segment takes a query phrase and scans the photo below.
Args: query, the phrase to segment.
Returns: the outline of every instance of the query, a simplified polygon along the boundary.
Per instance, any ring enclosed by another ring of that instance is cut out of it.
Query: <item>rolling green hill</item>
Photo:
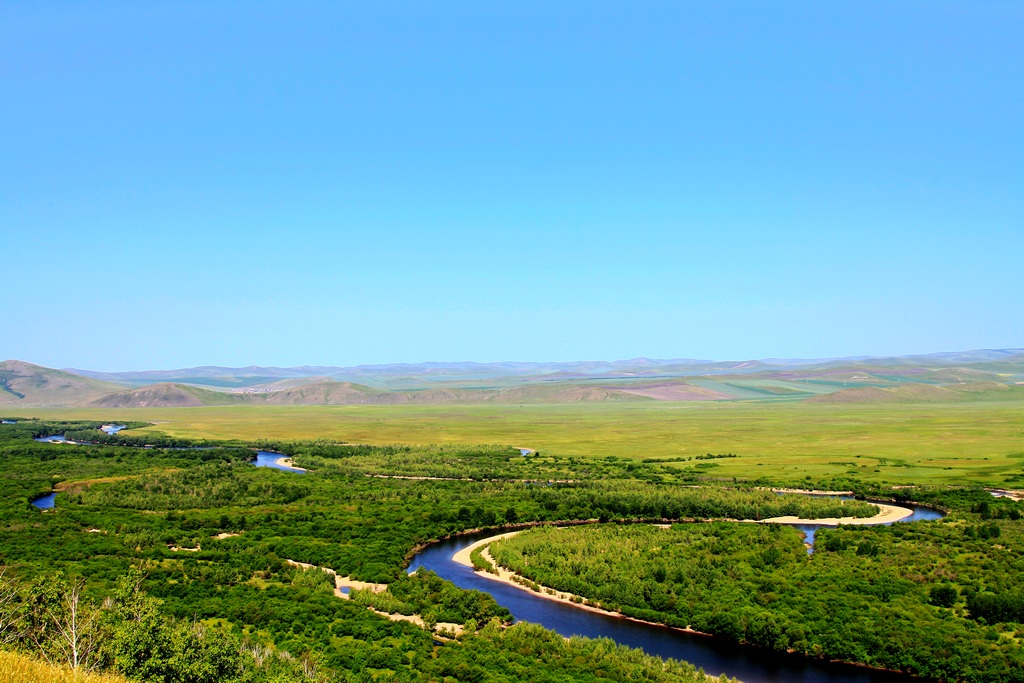
[[[541,385],[530,385],[507,389],[475,389],[441,388],[406,391],[387,391],[349,382],[321,382],[279,391],[246,395],[250,402],[277,405],[393,405],[416,404],[483,403],[565,403],[650,400],[646,397],[634,395],[626,391],[601,387],[586,387],[559,384]]]
[[[16,360],[9,360],[0,363],[0,406],[32,407],[58,405],[74,405],[95,397],[121,390],[122,386],[114,383],[85,377]]]
[[[956,403],[976,401],[1001,401],[1024,399],[1024,386],[1009,385],[992,382],[977,382],[942,386],[927,384],[903,384],[893,387],[862,387],[846,389],[808,399],[809,402],[832,403]]]
[[[441,388],[412,391],[387,391],[353,383],[325,381],[274,391],[261,391],[249,393],[228,393],[175,383],[163,383],[102,395],[78,404],[84,407],[124,408],[131,407],[176,407],[234,405],[376,405],[500,403],[505,404],[532,403],[576,403],[656,400],[651,397],[626,390],[594,386],[532,385],[502,390]]]
[[[1019,354],[1008,351],[836,362],[758,361],[701,365],[699,374],[672,375],[684,367],[641,359],[613,362],[615,372],[586,376],[566,370],[542,375],[510,376],[506,365],[454,364],[425,364],[400,368],[421,372],[393,382],[367,365],[356,374],[367,378],[366,382],[324,372],[337,368],[314,367],[288,368],[195,368],[177,371],[148,371],[141,373],[90,373],[89,377],[12,360],[0,365],[0,405],[35,407],[171,407],[245,405],[342,405],[553,404],[633,402],[711,402],[722,401],[860,403],[932,403],[1019,399],[1024,393]],[[600,369],[600,364],[565,364],[572,368]],[[274,377],[286,372],[307,372],[303,376]],[[118,376],[120,385],[96,377]],[[153,377],[175,375],[157,383]],[[472,370],[472,377],[454,370]],[[523,372],[537,369],[528,363]]]
[[[80,404],[86,407],[103,407],[112,408],[135,407],[177,407],[223,405],[234,405],[247,402],[248,395],[219,392],[182,384],[170,383],[161,383],[134,389],[119,391],[90,399]]]
[[[389,393],[363,385],[347,382],[337,382],[329,380],[275,391],[246,395],[251,402],[279,405],[337,405],[374,403],[378,397]]]

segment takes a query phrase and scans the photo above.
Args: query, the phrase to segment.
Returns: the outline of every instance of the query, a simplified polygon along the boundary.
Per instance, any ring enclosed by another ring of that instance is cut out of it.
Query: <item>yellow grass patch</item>
[[[75,671],[67,667],[54,666],[24,654],[6,651],[0,651],[0,681],[7,683],[130,683],[127,679],[120,676],[108,674],[89,674]]]

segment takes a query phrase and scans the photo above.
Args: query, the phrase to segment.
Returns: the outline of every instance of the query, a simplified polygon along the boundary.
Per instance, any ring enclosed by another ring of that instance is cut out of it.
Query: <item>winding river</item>
[[[46,443],[60,443],[79,444],[79,442],[67,440],[64,434],[58,434],[41,437],[37,437],[33,440],[37,442]],[[113,435],[126,428],[125,425],[102,425],[99,430],[111,435]]]
[[[457,552],[479,540],[496,535],[492,530],[447,539],[430,545],[415,555],[407,569],[411,572],[423,566],[464,589],[473,589],[489,593],[517,619],[539,624],[564,636],[608,637],[621,644],[641,649],[650,655],[687,661],[713,675],[725,674],[747,683],[905,683],[917,680],[909,676],[852,665],[815,660],[801,655],[774,652],[758,647],[738,645],[722,639],[614,617],[581,609],[572,605],[545,599],[525,590],[488,579],[452,559]],[[914,512],[903,521],[939,519],[943,514],[928,508],[900,503]],[[813,542],[813,532],[825,525],[793,525],[805,533],[808,541]]]
[[[76,443],[74,442],[69,442],[62,433],[58,435],[53,435],[42,437],[36,437],[34,441],[42,443]]]
[[[898,505],[912,510],[912,515],[897,521],[904,522],[924,521],[937,520],[943,518],[944,514],[934,509],[901,502]],[[814,524],[791,524],[803,533],[805,538],[805,542],[808,546],[808,554],[813,553],[816,531],[830,525]],[[851,500],[852,496],[838,496],[844,500]],[[868,502],[885,502],[883,501],[873,501],[869,500]]]
[[[482,539],[497,535],[493,530],[454,537],[431,544],[413,557],[407,570],[411,572],[423,566],[460,587],[489,593],[517,619],[539,624],[567,637],[574,635],[596,638],[604,637],[659,657],[684,660],[712,675],[726,674],[746,683],[906,683],[920,680],[901,674],[812,659],[799,655],[776,652],[752,646],[739,645],[722,639],[614,617],[581,609],[575,606],[542,598],[531,592],[480,576],[470,568],[453,561],[453,556],[462,549]],[[280,464],[283,454],[258,450],[254,465],[300,474],[306,471]],[[901,503],[913,511],[903,522],[940,519],[944,514],[929,508]],[[792,524],[805,534],[805,541],[813,547],[815,532],[824,525]],[[40,509],[53,508],[55,492],[30,501]],[[37,441],[64,441],[63,436],[38,438]],[[531,451],[522,448],[523,456]]]
[[[306,474],[305,470],[285,465],[278,461],[288,457],[284,454],[265,451],[258,451],[253,464],[258,467],[266,467],[299,474]],[[30,500],[31,504],[37,508],[43,510],[54,508],[57,491]],[[34,441],[48,443],[77,443],[75,442],[67,441],[63,435],[54,435],[45,437],[38,437]],[[107,433],[115,433],[124,427],[122,426],[104,426],[104,432],[109,428],[114,430]],[[200,447],[195,450],[205,450],[205,447]],[[173,449],[177,450],[192,450],[190,449]]]
[[[57,492],[55,491],[48,494],[29,500],[32,505],[41,510],[54,509]],[[77,444],[77,442],[67,440],[63,434],[40,437],[36,437],[33,441],[44,443],[54,443]],[[101,426],[100,430],[108,434],[113,435],[127,427],[124,425],[109,424]],[[14,424],[14,422],[4,421],[4,424]]]

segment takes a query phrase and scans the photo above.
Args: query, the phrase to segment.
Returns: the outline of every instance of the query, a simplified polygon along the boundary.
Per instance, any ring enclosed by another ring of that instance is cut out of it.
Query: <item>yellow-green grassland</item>
[[[377,444],[497,443],[532,448],[548,455],[653,459],[682,468],[694,467],[694,457],[708,453],[733,453],[740,457],[714,460],[704,471],[708,477],[771,478],[775,480],[822,479],[843,476],[894,484],[969,483],[1012,487],[1024,470],[1024,401],[1000,403],[933,404],[851,404],[708,402],[555,405],[291,406],[229,406],[182,408],[80,409],[39,409],[10,412],[50,419],[146,420],[158,423],[147,429],[185,437],[223,439],[324,440]]]

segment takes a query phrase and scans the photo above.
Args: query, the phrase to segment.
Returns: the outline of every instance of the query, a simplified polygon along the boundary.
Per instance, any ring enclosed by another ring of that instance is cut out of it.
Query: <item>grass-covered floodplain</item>
[[[898,405],[722,402],[499,406],[479,405],[441,406],[231,406],[186,408],[8,410],[13,415],[34,415],[48,419],[135,419],[157,422],[150,430],[183,437],[226,439],[324,439],[353,443],[398,444],[493,443],[527,447],[562,456],[654,459],[681,469],[696,468],[704,476],[749,478],[768,477],[778,481],[823,480],[848,477],[891,484],[968,483],[1013,487],[1024,483],[1024,402],[951,404],[902,404]],[[732,453],[740,457],[701,461],[690,459],[708,453]]]
[[[203,649],[213,674],[188,680],[205,683],[248,683],[240,674],[255,670],[255,683],[272,683],[281,667],[294,674],[302,661],[284,656],[263,657],[244,643],[258,643],[274,652],[314,653],[340,680],[440,680],[447,676],[469,681],[628,680],[700,680],[685,664],[674,668],[603,641],[568,640],[527,623],[503,630],[489,597],[459,594],[428,575],[403,578],[408,554],[423,542],[471,529],[560,520],[641,520],[660,525],[633,525],[659,538],[696,530],[701,524],[659,529],[666,519],[769,519],[785,513],[807,518],[844,516],[833,498],[776,495],[768,490],[712,481],[695,486],[656,463],[597,456],[522,455],[510,446],[352,446],[313,441],[278,442],[275,448],[312,472],[305,477],[250,465],[252,447],[152,435],[141,442],[130,433],[143,424],[120,416],[128,434],[107,435],[97,429],[105,422],[17,422],[0,429],[5,467],[0,498],[0,562],[9,568],[17,607],[34,604],[34,586],[54,586],[47,600],[56,601],[69,590],[58,574],[84,577],[91,614],[111,596],[110,633],[99,659],[126,652],[114,669],[139,681],[152,679],[140,672],[155,662],[176,676],[185,650]],[[809,559],[794,529],[729,522],[710,526],[738,542],[706,548],[713,556],[668,563],[707,569],[715,595],[692,594],[686,576],[672,588],[642,581],[641,591],[592,596],[638,610],[651,622],[668,616],[725,638],[966,681],[1024,680],[1018,635],[1024,623],[1020,537],[1023,504],[977,489],[935,487],[902,493],[951,510],[943,521],[822,532],[820,548]],[[437,647],[432,634],[406,621],[392,621],[332,594],[333,580],[323,572],[300,571],[288,560],[330,569],[354,580],[404,585],[371,603],[463,626],[463,639]],[[28,651],[52,629],[48,620],[26,620],[18,645]],[[136,650],[135,627],[157,632],[157,657]],[[58,484],[58,506],[44,514],[28,501]],[[648,564],[612,563],[657,578],[663,546]],[[800,608],[804,587],[834,618],[821,627],[820,610]],[[79,445],[39,444],[34,437],[64,432]],[[597,592],[609,584],[596,573],[572,571]],[[726,457],[688,461],[695,466],[743,459]],[[870,636],[854,648],[848,629]],[[850,571],[822,573],[840,559]],[[821,643],[807,639],[808,630],[828,636]],[[720,605],[710,616],[693,605]],[[755,534],[768,543],[751,554]],[[680,543],[680,552],[698,551],[696,543]],[[934,637],[925,642],[916,636],[918,626]],[[452,470],[427,480],[438,465]],[[960,609],[948,620],[937,609]],[[546,486],[550,473],[566,484]],[[861,627],[873,619],[887,630]],[[560,572],[539,578],[557,584]],[[802,576],[807,585],[784,589]],[[166,448],[138,448],[152,442]]]

